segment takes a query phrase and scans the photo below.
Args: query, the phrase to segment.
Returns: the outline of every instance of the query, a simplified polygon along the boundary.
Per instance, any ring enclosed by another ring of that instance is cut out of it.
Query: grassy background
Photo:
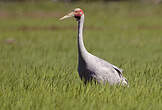
[[[114,110],[118,109],[123,110],[162,110],[162,51],[162,4],[157,5],[133,3],[122,2],[122,3],[84,3],[74,3],[70,4],[66,3],[54,3],[49,2],[45,3],[0,3],[0,109],[3,110],[71,110]],[[57,19],[76,7],[79,7],[83,9],[85,13],[85,22],[84,41],[88,51],[114,64],[119,67],[124,69],[124,76],[126,76],[129,82],[130,88],[119,87],[117,86],[89,85],[85,86],[79,78],[77,71],[77,43],[76,45],[77,24],[74,19],[60,21]]]

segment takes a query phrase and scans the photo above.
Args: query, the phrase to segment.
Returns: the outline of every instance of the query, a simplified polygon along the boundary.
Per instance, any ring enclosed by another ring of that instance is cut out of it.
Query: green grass
[[[162,110],[162,26],[162,4],[156,5],[147,4],[129,3],[125,2],[119,3],[77,3],[70,4],[64,3],[50,3],[20,3],[0,4],[0,110],[137,110]],[[109,61],[124,70],[124,76],[129,80],[129,88],[114,86],[88,84],[86,87],[81,81],[77,72],[77,46],[76,37],[77,32],[76,28],[77,22],[73,19],[59,21],[58,18],[61,17],[68,12],[77,7],[81,7],[85,12],[85,20],[84,41],[88,51],[97,56]]]

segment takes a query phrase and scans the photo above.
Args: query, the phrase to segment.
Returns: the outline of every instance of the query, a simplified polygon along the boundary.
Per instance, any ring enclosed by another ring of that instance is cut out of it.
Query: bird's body
[[[87,51],[84,45],[83,38],[83,30],[84,18],[84,14],[82,10],[78,8],[74,10],[74,17],[77,19],[78,23],[78,72],[81,79],[86,83],[92,80],[94,80],[98,82],[99,83],[109,83],[111,85],[117,84],[126,85],[128,84],[127,80],[122,74],[122,70],[106,61],[97,57],[93,55]],[[67,14],[66,17],[70,16],[71,12],[68,16]],[[62,19],[66,18],[65,17],[61,18]]]
[[[93,54],[88,54],[86,59],[83,59],[79,61],[78,67],[78,71],[79,75],[85,82],[86,83],[87,81],[91,81],[93,79],[98,82],[100,83],[104,83],[104,85],[107,81],[110,85],[116,84],[121,82],[123,77],[122,76],[122,71],[120,69],[113,65],[97,57],[92,55]]]

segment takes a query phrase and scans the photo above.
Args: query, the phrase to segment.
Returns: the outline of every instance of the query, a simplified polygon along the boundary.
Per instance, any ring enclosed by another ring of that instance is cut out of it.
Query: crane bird
[[[78,72],[81,79],[82,80],[84,80],[85,85],[86,83],[91,81],[94,80],[99,83],[104,83],[102,84],[108,83],[111,85],[119,84],[120,85],[128,85],[128,82],[126,78],[124,76],[123,78],[122,69],[119,68],[108,62],[93,55],[87,51],[84,45],[83,38],[83,31],[84,17],[84,13],[81,8],[76,8],[70,13],[66,15],[59,19],[61,20],[72,17],[76,18],[76,19],[78,23],[78,40],[77,38],[78,44]]]

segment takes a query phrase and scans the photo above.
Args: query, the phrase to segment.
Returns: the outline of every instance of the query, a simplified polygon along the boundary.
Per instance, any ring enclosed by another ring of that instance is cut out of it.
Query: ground
[[[48,2],[46,3],[0,3],[0,85],[0,110],[7,110],[73,110],[130,110],[134,109],[143,110],[162,110],[162,63],[162,23],[161,16],[162,4],[146,4],[121,2],[97,3],[58,3]],[[128,80],[130,88],[117,86],[101,85],[89,84],[85,86],[82,81],[81,81],[77,72],[77,24],[74,18],[68,19],[60,22],[58,19],[76,7],[82,8],[85,14],[84,42],[88,51],[93,54],[108,61],[124,70],[124,75]]]

